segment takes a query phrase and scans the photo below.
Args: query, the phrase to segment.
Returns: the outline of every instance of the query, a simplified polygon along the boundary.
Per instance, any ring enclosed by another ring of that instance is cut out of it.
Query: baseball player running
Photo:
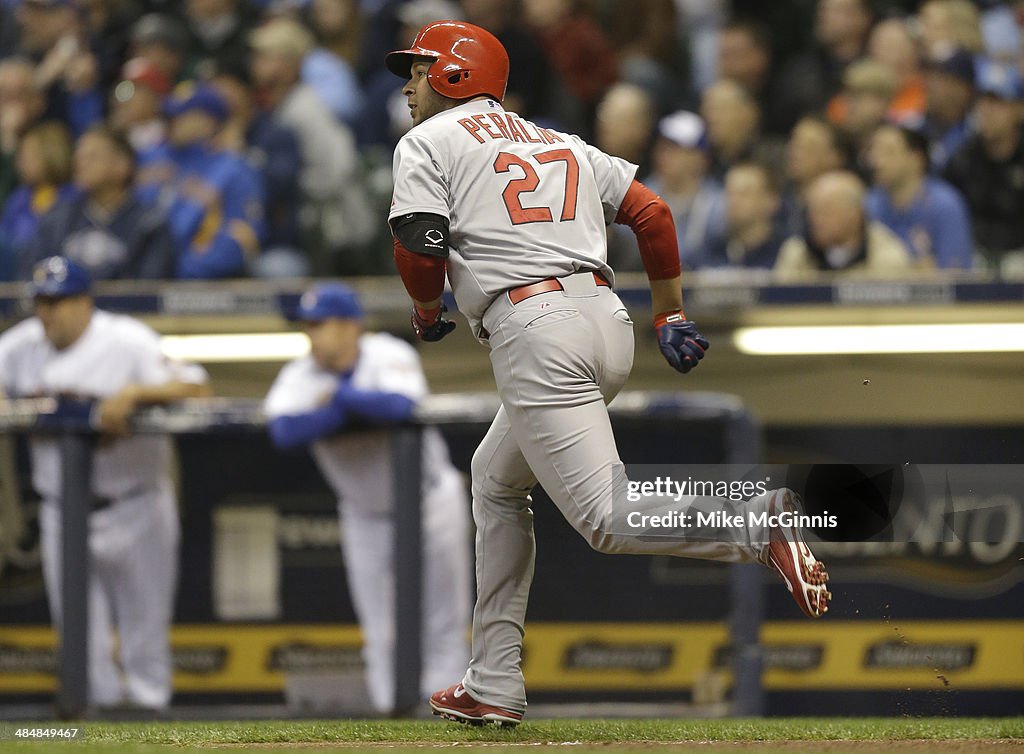
[[[125,705],[156,710],[167,706],[171,696],[171,660],[168,634],[172,616],[177,573],[179,522],[168,466],[171,447],[166,435],[128,435],[130,416],[139,405],[163,403],[210,394],[204,369],[171,361],[162,355],[157,334],[136,319],[95,309],[87,269],[64,257],[49,257],[35,267],[32,279],[35,315],[0,335],[0,398],[71,397],[97,400],[95,414],[102,435],[95,451],[92,483],[93,509],[89,516],[88,693],[90,703],[101,707]],[[56,437],[35,435],[30,442],[33,485],[43,499],[40,512],[43,569],[53,620],[61,624],[61,457]],[[112,627],[119,635],[117,661],[113,653]]]
[[[423,27],[409,49],[389,53],[387,67],[402,78],[414,127],[399,141],[394,157],[394,193],[390,216],[397,268],[413,301],[412,325],[422,341],[438,341],[455,329],[440,301],[446,272],[457,302],[478,339],[487,344],[502,406],[472,460],[473,513],[476,524],[477,600],[473,616],[472,657],[463,681],[430,696],[434,713],[461,722],[518,725],[527,705],[520,664],[525,615],[535,550],[529,494],[538,480],[565,517],[596,550],[610,553],[667,554],[732,562],[758,561],[778,571],[806,615],[819,618],[828,608],[827,575],[794,528],[752,526],[695,539],[684,536],[641,537],[617,527],[613,499],[623,473],[605,405],[626,382],[633,360],[633,323],[613,288],[614,276],[606,261],[606,225],[614,221],[632,227],[650,283],[655,328],[661,352],[672,367],[685,374],[702,360],[709,343],[683,314],[676,234],[665,202],[634,179],[636,166],[601,152],[574,136],[541,127],[501,108],[509,66],[507,52],[492,34],[471,24],[443,20]],[[685,502],[692,508],[722,510],[733,516],[750,511],[791,512],[796,504],[790,490],[776,490],[742,503],[695,497]]]
[[[350,592],[363,635],[367,686],[371,702],[381,712],[391,711],[394,700],[394,574],[391,455],[388,432],[378,430],[339,435],[338,431],[351,423],[378,424],[409,419],[416,403],[429,392],[418,356],[410,345],[389,335],[363,332],[361,306],[353,290],[341,284],[323,283],[302,295],[295,318],[302,322],[311,344],[311,353],[284,366],[264,401],[272,440],[283,449],[311,444],[314,458],[338,498],[344,559]],[[423,459],[424,491],[423,518],[424,546],[423,656],[425,661],[421,682],[427,693],[463,671],[469,653],[465,633],[470,621],[470,592],[469,508],[463,481],[449,459],[444,441],[435,428],[424,432]]]

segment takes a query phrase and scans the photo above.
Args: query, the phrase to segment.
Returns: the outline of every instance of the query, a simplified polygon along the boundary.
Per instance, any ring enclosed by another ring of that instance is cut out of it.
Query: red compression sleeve
[[[670,210],[663,200],[639,181],[634,180],[624,197],[615,220],[616,223],[628,225],[636,235],[644,268],[650,280],[671,279],[680,275],[680,264],[675,226]]]
[[[408,250],[396,237],[394,241],[394,256],[397,268],[408,293],[416,301],[429,302],[441,297],[444,287],[446,265],[443,257],[415,253]]]

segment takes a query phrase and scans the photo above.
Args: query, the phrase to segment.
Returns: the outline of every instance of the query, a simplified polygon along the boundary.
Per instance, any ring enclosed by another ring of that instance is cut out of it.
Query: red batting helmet
[[[475,25],[459,21],[438,21],[427,25],[418,34],[409,49],[389,53],[386,58],[386,66],[392,73],[408,79],[415,57],[432,58],[436,61],[428,70],[428,84],[439,94],[455,99],[462,99],[486,94],[499,100],[504,98],[509,70],[509,60],[507,52],[499,40],[489,32]]]

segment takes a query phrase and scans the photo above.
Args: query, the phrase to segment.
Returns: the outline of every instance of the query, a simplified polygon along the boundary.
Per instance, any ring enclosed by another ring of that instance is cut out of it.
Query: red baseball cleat
[[[828,610],[828,602],[832,596],[825,586],[829,578],[823,564],[814,557],[800,532],[800,527],[792,524],[788,526],[775,525],[770,530],[767,558],[769,566],[778,572],[801,610],[810,618],[821,618]],[[773,517],[784,512],[795,514],[799,513],[790,489],[777,490],[769,506],[769,515]]]
[[[434,693],[429,701],[433,714],[448,720],[466,724],[479,725],[494,723],[503,727],[514,727],[522,721],[522,714],[494,706],[481,703],[471,696],[460,682],[456,685]]]

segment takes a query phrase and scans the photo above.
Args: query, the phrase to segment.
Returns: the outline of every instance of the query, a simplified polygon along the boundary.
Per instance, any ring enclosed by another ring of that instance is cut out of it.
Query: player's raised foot
[[[767,565],[778,572],[799,607],[810,618],[821,618],[828,610],[828,603],[832,596],[826,586],[829,577],[823,564],[815,558],[794,521],[787,521],[788,515],[770,529],[767,553]],[[787,489],[774,491],[769,507],[769,515],[773,519],[783,513],[799,514],[794,493]]]
[[[445,719],[461,723],[474,725],[495,724],[502,727],[514,727],[522,721],[522,714],[479,702],[460,683],[446,689],[438,691],[431,695],[429,702],[433,713]]]

